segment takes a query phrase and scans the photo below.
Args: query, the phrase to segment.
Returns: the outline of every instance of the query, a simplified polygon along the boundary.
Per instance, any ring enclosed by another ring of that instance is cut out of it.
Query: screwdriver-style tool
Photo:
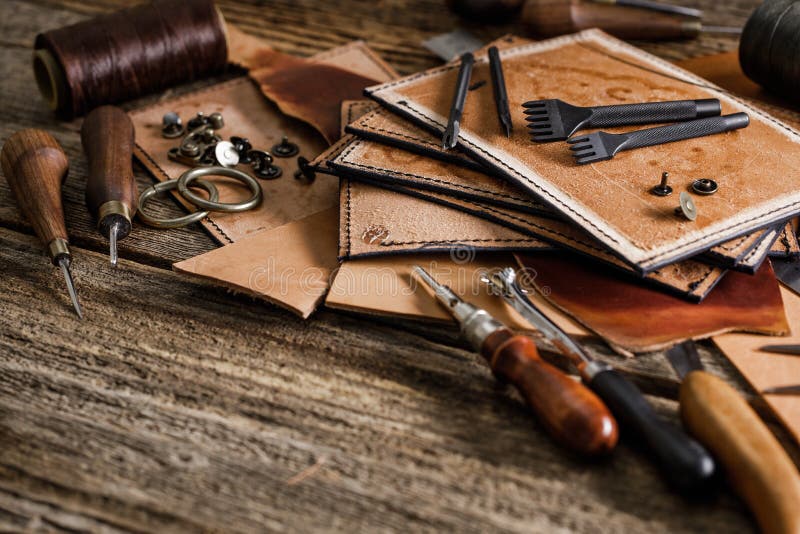
[[[675,346],[667,351],[667,357],[682,380],[679,395],[681,417],[689,432],[709,448],[724,467],[728,478],[736,491],[749,505],[764,533],[800,533],[800,475],[787,453],[745,399],[723,380],[703,370],[695,344],[690,341]]]
[[[587,388],[540,358],[533,341],[527,337],[513,334],[509,329],[486,312],[462,300],[449,288],[438,283],[422,267],[414,266],[414,273],[433,291],[436,298],[454,317],[460,324],[463,334],[477,352],[485,358],[496,377],[514,385],[554,439],[574,451],[591,456],[609,453],[616,445],[618,434],[616,421],[601,400]]]
[[[504,75],[498,48],[493,46],[488,49],[489,64],[494,97],[499,120],[507,137],[510,137],[512,130],[512,124]]]
[[[71,258],[61,196],[61,186],[68,173],[69,163],[66,155],[56,140],[48,133],[42,130],[28,129],[13,134],[5,143],[0,154],[0,165],[21,212],[28,219],[37,235],[42,241],[53,264],[61,269],[64,276],[71,301],[79,318],[83,318],[70,270]]]
[[[466,53],[461,56],[461,61],[457,79],[456,87],[451,105],[448,123],[442,139],[444,150],[449,150],[456,146],[460,129],[460,123],[464,106],[466,99],[474,61],[474,57],[472,53]]]
[[[89,164],[89,174],[86,187],[86,203],[91,213],[97,220],[98,231],[109,240],[110,262],[116,267],[118,257],[117,248],[117,241],[128,236],[132,228],[132,220],[136,210],[138,194],[132,168],[132,159],[134,144],[134,126],[127,114],[119,108],[112,106],[103,106],[95,109],[86,116],[81,129],[81,139]]]
[[[609,365],[592,358],[573,340],[534,305],[516,280],[516,273],[513,268],[506,268],[485,278],[490,288],[523,316],[549,341],[576,366],[583,380],[607,405],[622,426],[622,434],[628,433],[651,452],[666,479],[677,489],[688,496],[699,495],[712,484],[715,472],[715,464],[708,451],[678,428],[661,419],[652,408],[638,388]]]

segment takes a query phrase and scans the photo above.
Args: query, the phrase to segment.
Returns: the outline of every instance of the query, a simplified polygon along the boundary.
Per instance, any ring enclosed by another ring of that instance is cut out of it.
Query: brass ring
[[[178,180],[178,189],[181,195],[190,202],[201,208],[212,211],[225,212],[244,212],[256,207],[262,202],[262,190],[260,184],[247,173],[231,168],[215,166],[216,167],[198,167],[185,172]],[[189,185],[203,176],[223,176],[235,179],[248,186],[253,194],[251,198],[246,201],[237,203],[226,203],[218,202],[214,199],[206,200],[196,195],[189,190]]]
[[[155,184],[151,187],[144,190],[139,197],[138,202],[137,217],[145,224],[158,228],[180,228],[199,221],[208,216],[209,211],[197,211],[185,216],[169,219],[159,219],[146,214],[144,211],[144,205],[149,198],[162,192],[176,189],[178,185],[178,179],[173,179]],[[219,198],[219,193],[214,184],[206,180],[198,179],[194,185],[203,189],[209,193],[210,200],[215,201]]]

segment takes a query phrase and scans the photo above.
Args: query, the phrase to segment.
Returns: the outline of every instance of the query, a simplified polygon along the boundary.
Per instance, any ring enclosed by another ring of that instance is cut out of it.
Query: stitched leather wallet
[[[503,174],[505,178],[526,188],[587,231],[635,269],[646,273],[740,236],[785,221],[800,211],[800,136],[791,127],[716,88],[707,81],[594,29],[581,33],[501,51],[515,132],[511,139],[506,139],[496,124],[491,87],[484,86],[469,93],[462,121],[459,146],[473,157]],[[662,100],[719,98],[725,114],[746,110],[752,121],[748,128],[726,134],[620,153],[614,160],[578,167],[563,143],[533,144],[528,139],[521,105],[524,101],[556,97],[580,106]],[[458,65],[447,65],[368,89],[367,94],[392,110],[427,128],[444,131]],[[699,217],[691,223],[672,214],[677,200],[648,193],[663,169],[671,171],[673,178],[687,184],[696,177],[714,177],[722,186],[717,194],[697,200]],[[487,59],[478,55],[472,80],[489,79]]]
[[[481,169],[474,160],[465,155],[443,150],[440,141],[434,135],[423,130],[384,109],[375,109],[349,122],[346,131],[361,138],[374,141],[380,144],[401,149],[392,151],[394,157],[389,159],[377,154],[369,158],[381,163],[369,165],[358,159],[368,159],[351,155],[350,161],[336,161],[334,167],[346,168],[351,175],[378,182],[385,181],[443,192],[448,192],[455,196],[473,199],[504,207],[550,217],[559,217],[551,208],[537,201],[527,192],[503,180],[489,176],[490,170]],[[774,228],[759,230],[713,247],[698,258],[712,264],[752,273],[766,258],[770,243],[777,237]],[[411,153],[427,156],[432,159],[463,167],[467,170],[449,173],[446,180],[429,172],[416,174],[402,171],[397,169],[420,166],[418,159],[413,157]],[[369,143],[364,143],[365,149],[380,150]]]

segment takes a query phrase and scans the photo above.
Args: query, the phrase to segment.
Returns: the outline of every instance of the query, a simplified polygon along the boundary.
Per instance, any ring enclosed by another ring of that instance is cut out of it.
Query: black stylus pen
[[[461,63],[454,95],[451,106],[448,124],[443,136],[443,149],[448,150],[454,148],[457,142],[463,108],[465,103],[474,62],[474,56],[470,53],[466,53],[461,56]]]

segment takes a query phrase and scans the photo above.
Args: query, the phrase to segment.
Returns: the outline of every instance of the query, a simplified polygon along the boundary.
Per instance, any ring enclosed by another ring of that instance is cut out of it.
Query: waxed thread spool
[[[211,0],[157,0],[147,4],[143,4],[40,34],[36,37],[33,62],[35,79],[42,95],[50,107],[65,119],[79,116],[102,104],[118,103],[222,72],[227,65],[228,45],[224,18]]]
[[[739,59],[743,71],[748,77],[762,86],[776,93],[798,100],[800,95],[800,2],[796,0],[767,0],[755,10],[747,22],[742,33],[739,51]]]

